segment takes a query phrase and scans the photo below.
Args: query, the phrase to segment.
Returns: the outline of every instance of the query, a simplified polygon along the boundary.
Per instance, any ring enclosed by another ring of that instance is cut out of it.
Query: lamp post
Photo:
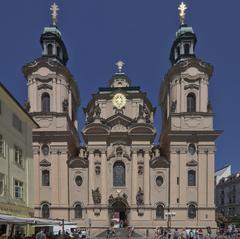
[[[88,234],[90,235],[88,235],[90,239],[91,235],[91,227],[92,221],[91,223],[91,218],[88,219],[89,233]]]

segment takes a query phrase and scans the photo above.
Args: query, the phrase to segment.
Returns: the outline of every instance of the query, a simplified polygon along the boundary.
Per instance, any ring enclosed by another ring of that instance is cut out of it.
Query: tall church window
[[[4,174],[0,173],[0,196],[3,196],[4,194],[5,189],[4,191],[4,188],[5,184],[4,180],[5,182],[5,178]]]
[[[5,146],[4,140],[2,135],[0,135],[0,157],[3,156],[5,156],[5,150],[4,146]]]
[[[49,218],[50,216],[50,209],[48,204],[46,203],[42,205],[42,217],[45,218]]]
[[[196,174],[195,170],[189,170],[188,173],[188,186],[196,186]]]
[[[190,204],[188,208],[188,216],[191,220],[192,219],[196,218],[196,206],[194,204]]]
[[[48,170],[43,170],[42,173],[42,186],[49,186],[50,184],[50,174]]]
[[[113,186],[125,186],[125,166],[123,162],[122,161],[118,161],[114,163],[113,168]]]
[[[52,44],[48,44],[47,47],[47,51],[49,56],[53,55],[53,48]]]
[[[41,103],[42,103],[41,107],[42,111],[43,112],[45,113],[50,112],[50,98],[49,94],[45,92],[45,93],[42,94]]]
[[[190,54],[190,45],[188,44],[184,44],[184,52],[187,56],[188,55]]]
[[[156,209],[156,218],[159,219],[164,219],[164,207],[162,205],[158,205]]]
[[[76,204],[78,205],[75,205],[74,211],[74,215],[76,219],[78,219],[82,218],[82,208],[80,204]]]
[[[178,46],[177,49],[177,57],[181,56],[180,55],[180,46]]]
[[[187,112],[196,112],[196,97],[194,93],[189,93],[187,97]]]
[[[60,53],[61,49],[58,45],[57,50],[57,56],[60,57]]]

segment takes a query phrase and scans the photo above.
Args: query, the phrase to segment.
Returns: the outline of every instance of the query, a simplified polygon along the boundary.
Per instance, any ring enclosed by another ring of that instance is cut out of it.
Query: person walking
[[[46,232],[45,229],[43,229],[37,233],[35,239],[47,239],[45,232]]]

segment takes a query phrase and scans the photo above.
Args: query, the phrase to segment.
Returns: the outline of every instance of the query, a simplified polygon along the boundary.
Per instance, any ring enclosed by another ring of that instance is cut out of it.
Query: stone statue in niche
[[[95,119],[100,119],[101,112],[101,108],[100,108],[99,104],[97,104],[94,109],[94,115]]]
[[[138,175],[143,175],[143,170],[144,170],[142,165],[141,165],[139,166],[138,167]]]
[[[101,194],[98,186],[96,190],[92,190],[92,195],[94,204],[97,205],[97,204],[101,204]]]
[[[114,199],[112,193],[109,197],[108,201],[110,205],[113,203]]]
[[[68,110],[68,105],[69,107],[68,100],[66,99],[64,99],[62,103],[63,112],[67,112]]]
[[[139,206],[144,204],[144,194],[141,188],[140,186],[136,196],[136,204]]]
[[[177,100],[173,101],[172,100],[171,108],[171,112],[173,112],[173,114],[176,110],[177,102]]]
[[[95,169],[95,171],[96,175],[100,175],[101,174],[101,170],[100,166],[96,166]]]

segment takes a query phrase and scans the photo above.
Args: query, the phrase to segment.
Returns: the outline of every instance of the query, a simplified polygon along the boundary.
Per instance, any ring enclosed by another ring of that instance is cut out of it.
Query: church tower
[[[72,205],[69,198],[69,178],[70,170],[67,164],[72,155],[75,155],[79,147],[79,136],[77,130],[78,126],[77,115],[77,111],[80,103],[78,90],[76,82],[66,65],[68,60],[67,50],[63,41],[60,30],[57,26],[57,17],[58,7],[55,3],[51,6],[52,16],[52,25],[49,27],[45,27],[41,36],[40,41],[42,48],[42,56],[27,64],[23,68],[23,73],[27,80],[28,92],[28,101],[27,105],[29,113],[40,126],[40,128],[33,131],[34,170],[35,176],[35,189],[34,193],[35,197],[35,217],[70,219],[71,209]]]
[[[215,227],[214,182],[215,141],[222,132],[214,130],[213,121],[214,116],[209,99],[209,91],[208,87],[213,73],[213,67],[209,64],[197,58],[195,52],[195,47],[197,40],[196,36],[192,28],[184,23],[185,17],[186,5],[182,2],[179,7],[180,13],[181,24],[176,34],[176,38],[173,43],[170,55],[170,59],[172,66],[166,75],[161,85],[160,98],[160,104],[162,111],[162,129],[160,141],[162,148],[168,156],[170,164],[169,183],[169,194],[168,211],[174,212],[175,216],[167,218],[172,227],[180,227],[205,228],[208,226]]]

